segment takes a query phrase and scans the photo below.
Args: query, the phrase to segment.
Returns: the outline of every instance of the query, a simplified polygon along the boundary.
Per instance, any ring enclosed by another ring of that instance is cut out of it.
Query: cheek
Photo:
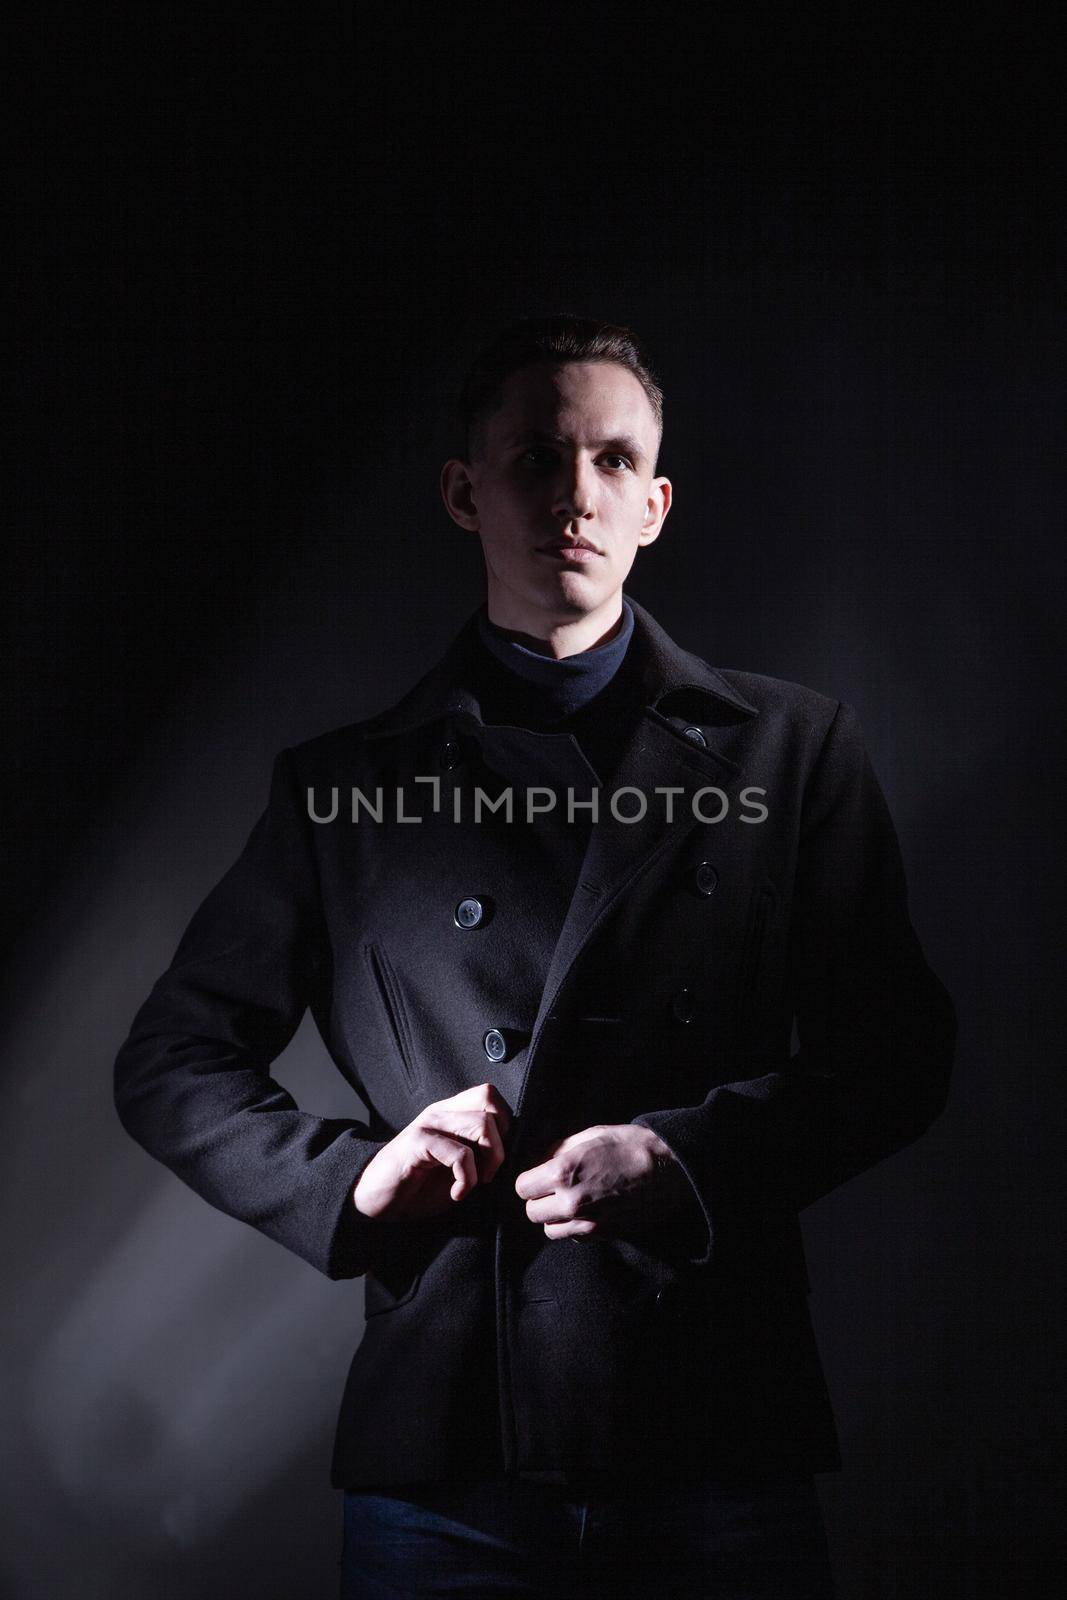
[[[633,484],[627,488],[620,486],[616,493],[606,498],[603,509],[605,516],[609,518],[620,542],[626,544],[634,541],[641,528],[646,508],[647,498]]]
[[[528,488],[504,484],[494,487],[483,500],[484,515],[500,543],[519,533],[537,516],[540,508],[538,495]]]
[[[609,553],[613,566],[618,567],[627,566],[633,562],[639,548],[637,535],[627,528],[626,532],[618,537],[610,546]]]

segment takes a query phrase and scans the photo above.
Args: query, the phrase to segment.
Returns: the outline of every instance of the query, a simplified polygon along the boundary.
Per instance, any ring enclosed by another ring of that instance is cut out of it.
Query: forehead
[[[488,436],[503,445],[535,430],[555,433],[578,442],[592,442],[629,433],[644,441],[649,454],[654,455],[658,432],[655,417],[645,391],[633,373],[614,361],[567,363],[557,366],[541,363],[511,374],[504,384],[502,405],[488,422]]]

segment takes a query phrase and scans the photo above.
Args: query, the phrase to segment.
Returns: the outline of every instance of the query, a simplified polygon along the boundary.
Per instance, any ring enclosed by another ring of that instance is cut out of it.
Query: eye
[[[530,447],[523,451],[520,460],[536,466],[541,465],[547,460],[553,459],[553,453],[548,447]]]
[[[632,464],[628,457],[614,452],[609,452],[602,459],[619,462],[626,468],[632,468]]]

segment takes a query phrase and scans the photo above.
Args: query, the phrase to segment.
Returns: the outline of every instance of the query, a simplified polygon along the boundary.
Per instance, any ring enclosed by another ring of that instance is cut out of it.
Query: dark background
[[[530,11],[400,4],[386,9],[153,7],[34,14],[9,37],[17,89],[15,531],[3,548],[7,1008],[3,1050],[8,1303],[4,1320],[5,1596],[332,1596],[340,1547],[340,1499],[327,1483],[335,1406],[361,1324],[359,1283],[334,1284],[193,1196],[124,1137],[111,1106],[110,1065],[137,1008],[206,891],[235,857],[264,801],[274,751],[391,703],[437,656],[482,596],[478,543],[448,521],[436,488],[462,367],[505,317],[562,309],[632,323],[652,347],[667,395],[663,456],[676,504],[627,586],[682,643],[713,662],[799,680],[856,705],[901,833],[917,927],[961,1014],[959,1061],[948,1111],[921,1142],[805,1212],[815,1316],[844,1441],[845,1473],[819,1479],[842,1598],[1026,1596],[1049,1589],[1062,1561],[1058,1201],[1063,1188],[1060,801],[1062,786],[1061,318],[1059,125],[1051,48],[1036,27],[1004,16],[964,36],[929,18],[912,30],[714,12],[698,37],[693,9],[544,5]],[[355,1109],[307,1020],[276,1071],[308,1109],[341,1116]]]

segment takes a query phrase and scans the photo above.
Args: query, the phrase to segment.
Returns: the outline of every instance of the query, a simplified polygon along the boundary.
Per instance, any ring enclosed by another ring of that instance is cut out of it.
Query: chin
[[[605,590],[599,585],[592,584],[577,575],[565,574],[566,581],[560,585],[561,598],[565,603],[582,612],[592,612],[605,603],[610,596],[610,591]]]
[[[545,600],[546,608],[557,611],[564,611],[576,616],[588,614],[602,604],[605,597],[594,592],[587,585],[579,584],[563,583],[555,594]]]

